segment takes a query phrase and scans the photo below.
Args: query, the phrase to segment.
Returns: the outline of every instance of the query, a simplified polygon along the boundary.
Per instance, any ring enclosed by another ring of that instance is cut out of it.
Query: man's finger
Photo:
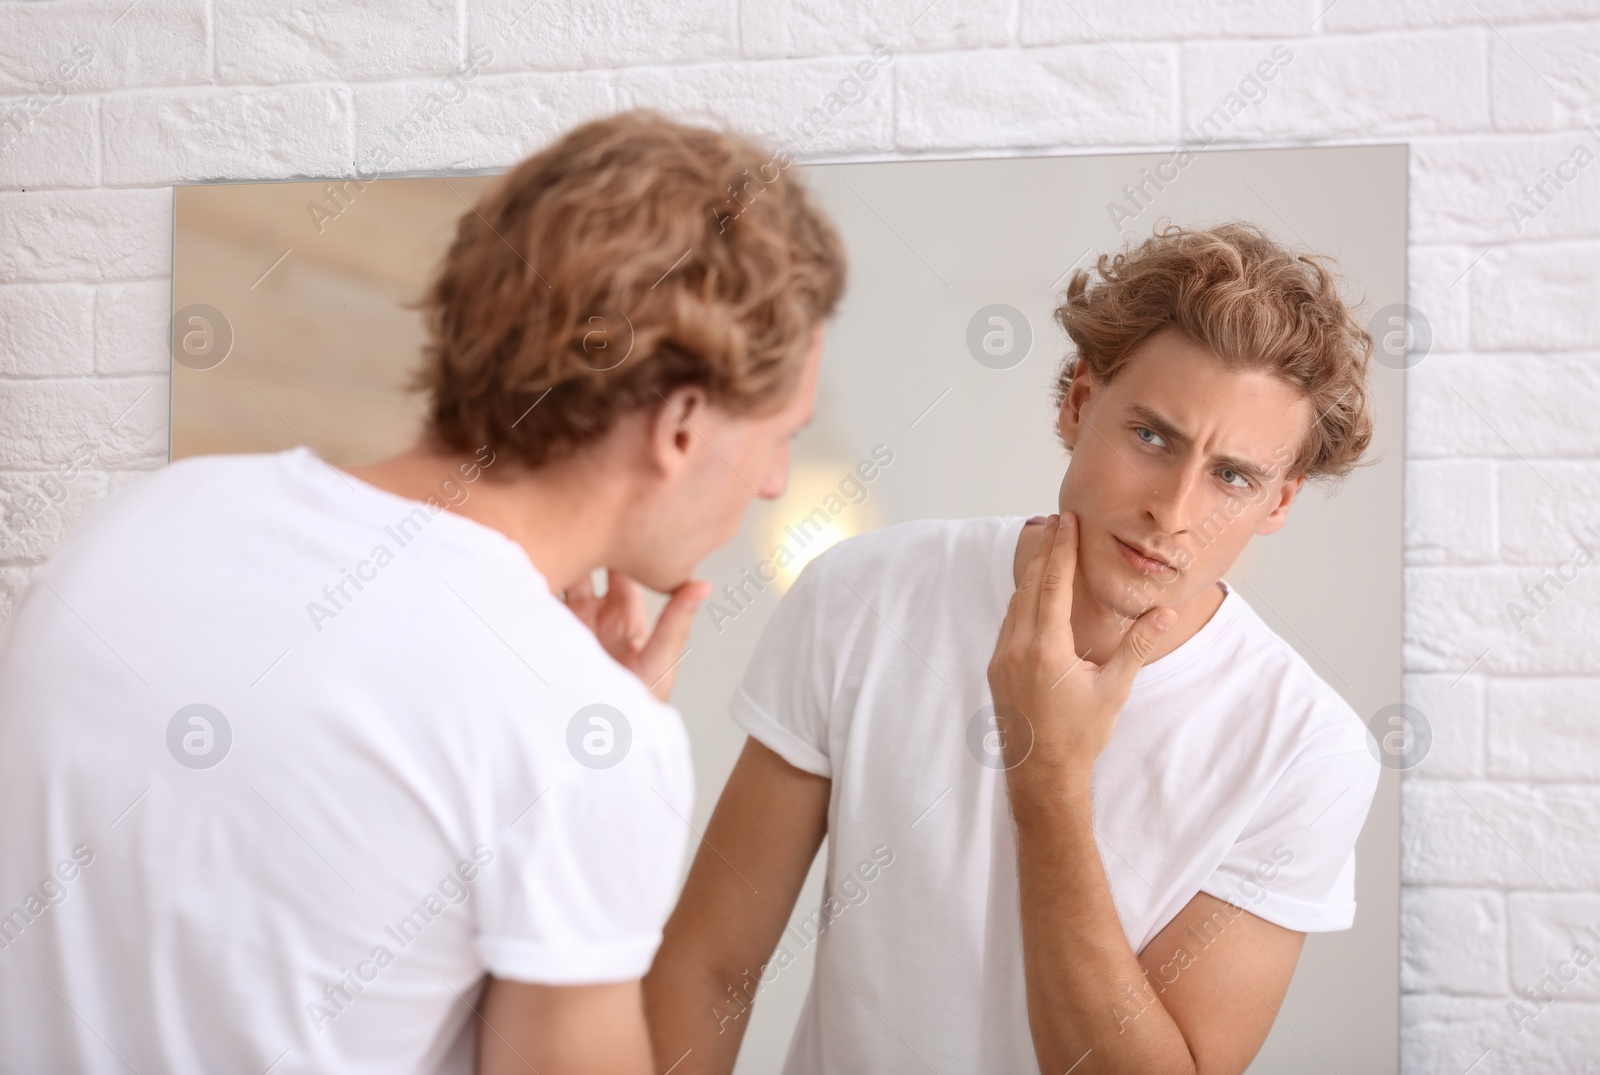
[[[586,574],[580,581],[565,590],[562,595],[569,607],[579,618],[593,629],[595,609],[598,603],[595,597],[591,578]]]
[[[680,658],[692,627],[695,613],[711,591],[709,583],[692,581],[683,584],[674,591],[658,619],[653,632],[641,651],[638,664],[642,677],[659,699],[666,701],[674,676],[667,674]]]
[[[1177,617],[1176,611],[1169,608],[1153,607],[1140,616],[1128,629],[1116,650],[1102,668],[1100,675],[1102,680],[1125,700],[1130,692],[1139,669],[1148,661],[1165,631]]]
[[[1030,557],[1017,590],[1013,611],[1012,638],[1016,643],[1024,643],[1032,637],[1037,629],[1040,584],[1057,534],[1060,520],[1058,515],[1051,515],[1047,521],[1044,534]]]
[[[616,630],[619,637],[625,641],[629,649],[639,649],[647,641],[650,631],[642,585],[618,570],[607,568],[608,589],[605,603],[615,617]]]
[[[1060,652],[1071,660],[1076,659],[1071,626],[1072,601],[1078,545],[1077,517],[1068,511],[1062,514],[1053,540],[1048,542],[1050,549],[1041,579],[1038,615],[1038,639],[1052,652]]]

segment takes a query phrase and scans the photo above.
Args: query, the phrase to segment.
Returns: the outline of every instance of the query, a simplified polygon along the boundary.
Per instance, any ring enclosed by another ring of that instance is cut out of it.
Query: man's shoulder
[[[1022,516],[916,520],[896,524],[839,541],[808,563],[785,600],[796,611],[801,607],[829,627],[824,633],[834,646],[862,645],[864,638],[851,627],[858,624],[870,636],[886,630],[898,637],[944,635],[974,621],[973,609],[1002,605],[1010,592],[1010,553],[1003,549],[1010,528],[1021,526]]]
[[[1367,732],[1364,720],[1342,694],[1299,650],[1269,625],[1240,594],[1240,608],[1233,621],[1234,644],[1241,658],[1248,653],[1248,660],[1235,663],[1258,685],[1270,685],[1273,711],[1278,718],[1296,723],[1303,748],[1320,754],[1364,750]],[[1338,669],[1328,666],[1328,673],[1338,677]]]
[[[116,481],[106,495],[88,506],[72,524],[46,564],[56,570],[80,556],[97,557],[107,545],[124,555],[142,542],[159,546],[175,526],[222,526],[232,504],[247,502],[250,492],[263,488],[277,460],[276,452],[241,455],[217,455],[190,457]]]

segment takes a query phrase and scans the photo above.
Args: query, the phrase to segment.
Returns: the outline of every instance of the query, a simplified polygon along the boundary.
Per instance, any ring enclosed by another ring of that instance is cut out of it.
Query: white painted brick
[[[1508,562],[1554,568],[1558,563],[1583,554],[1577,545],[1582,540],[1600,557],[1600,467],[1598,462],[1542,459],[1499,463],[1499,516],[1502,521],[1499,542],[1499,559]]]
[[[1467,278],[1472,294],[1472,331],[1474,348],[1488,350],[1540,348],[1573,350],[1600,348],[1600,302],[1595,301],[1600,277],[1600,241],[1522,245],[1492,249]],[[1547,392],[1562,392],[1565,385],[1540,386]]]
[[[84,97],[66,97],[52,103],[47,97],[0,98],[0,186],[13,187],[33,186],[92,187],[97,181],[97,125],[94,101]]]
[[[60,544],[88,508],[108,495],[108,481],[106,473],[68,466],[60,470],[52,469],[34,473],[0,474],[0,561],[44,562]],[[60,462],[70,460],[70,454]]]
[[[1600,130],[1595,132],[1571,131],[1541,136],[1502,136],[1420,140],[1412,144],[1410,233],[1416,241],[1470,243],[1513,242],[1600,236]]]
[[[1484,34],[1474,30],[1455,31],[1294,40],[1287,45],[1291,55],[1287,62],[1279,62],[1271,82],[1246,84],[1257,64],[1270,58],[1267,42],[1185,44],[1182,55],[1182,122],[1202,133],[1201,141],[1221,127],[1218,144],[1265,138],[1361,138],[1480,129],[1488,124]],[[1219,118],[1203,129],[1203,118],[1220,108],[1225,116],[1230,110],[1230,94],[1237,94],[1233,114],[1224,127]]]
[[[974,0],[886,0],[869,6],[844,0],[798,0],[792,3],[744,3],[740,12],[741,39],[744,55],[789,57],[849,54],[868,51],[872,46],[882,44],[896,52],[995,47],[1010,42],[1010,12],[1006,6]]]
[[[1406,783],[1402,833],[1404,882],[1411,885],[1506,886],[1538,890],[1600,887],[1600,788],[1569,785],[1507,784],[1410,779]]]
[[[1557,128],[1577,128],[1600,121],[1600,20],[1583,23],[1509,28],[1496,35],[1490,48],[1489,73],[1495,127],[1509,130],[1541,130]],[[1592,20],[1598,12],[1591,6],[1587,14]]]
[[[1498,27],[1516,22],[1593,16],[1593,0],[1473,0],[1470,4],[1452,0],[1320,0],[1319,8],[1328,12],[1319,24],[1324,31],[1331,32],[1456,25],[1481,26],[1485,17]]]
[[[489,47],[494,53],[493,69],[502,71],[529,70],[576,70],[657,61],[734,60],[738,54],[738,32],[735,0],[674,0],[670,3],[642,4],[626,0],[468,0],[469,44]]]
[[[1469,290],[1463,280],[1476,254],[1466,247],[1416,245],[1408,250],[1408,302],[1427,319],[1432,335],[1432,352],[1466,351],[1469,345]]]
[[[1548,590],[1552,598],[1539,609],[1531,609],[1523,587],[1539,581],[1540,568],[1468,568],[1416,566],[1406,571],[1405,666],[1410,670],[1465,673],[1470,667],[1481,673],[1536,674],[1600,673],[1600,650],[1592,641],[1600,635],[1600,569],[1586,568],[1560,591]],[[1518,614],[1518,608],[1532,612],[1531,617]]]
[[[1499,995],[1505,991],[1507,937],[1505,895],[1499,892],[1445,888],[1419,887],[1403,891],[1401,930],[1409,940],[1401,959],[1401,983],[1403,991],[1454,994]]]
[[[1475,672],[1464,677],[1457,673],[1433,674],[1411,673],[1404,677],[1404,700],[1423,714],[1430,730],[1432,744],[1416,771],[1420,775],[1434,779],[1475,777],[1484,775],[1484,750],[1485,728],[1484,701],[1485,686],[1483,678]]]
[[[12,612],[25,593],[33,572],[31,566],[0,566],[0,624],[8,621]]]
[[[906,56],[897,60],[896,138],[899,146],[910,149],[947,149],[977,146],[1079,146],[1093,144],[1165,144],[1175,142],[1174,103],[1177,58],[1167,46],[1126,45],[1113,50],[1104,46],[982,51],[959,55]]]
[[[456,0],[388,0],[381,4],[352,4],[335,0],[302,0],[293,4],[265,4],[255,0],[216,0],[214,7],[216,72],[219,81],[270,84],[331,79],[369,79],[445,72],[456,67],[461,53]]]
[[[170,371],[171,281],[160,280],[144,283],[103,285],[95,291],[94,330],[94,367],[97,372],[108,374],[141,373],[163,375]]]
[[[1600,1054],[1600,1005],[1580,1002],[1557,1003],[1519,1029],[1509,1009],[1511,997],[1496,1000],[1426,995],[1406,995],[1401,1002],[1402,1071],[1408,1075],[1488,1075],[1572,1075],[1593,1071],[1592,1059]]]
[[[1559,456],[1600,457],[1600,425],[1592,419],[1600,410],[1600,354],[1546,355],[1511,353],[1498,355],[1431,355],[1409,371],[1407,445],[1409,457],[1486,456],[1512,460]],[[1524,479],[1538,480],[1536,472],[1524,469]]]
[[[44,3],[6,3],[0,6],[0,93],[37,93],[50,81],[74,93],[199,82],[209,78],[205,0],[142,0],[138,3],[99,3],[92,0],[68,0]]]
[[[14,381],[0,395],[0,460],[32,470],[51,470],[76,457],[80,449],[92,452],[93,466],[103,469],[130,469],[165,460],[168,445],[169,405],[167,377],[133,377],[90,380]]]
[[[1142,40],[1204,38],[1298,37],[1311,31],[1312,7],[1269,0],[1166,0],[1134,5],[1115,0],[1073,0],[1071,4],[1048,0],[1021,0],[1021,39],[1024,44],[1084,43],[1105,40],[1138,39]]]
[[[1512,893],[1509,898],[1509,969],[1512,988],[1521,993],[1525,987],[1563,1001],[1600,1001],[1600,895],[1540,892]],[[1587,950],[1589,966],[1581,968],[1573,958],[1578,945]]]
[[[687,121],[723,124],[758,138],[775,149],[780,145],[799,158],[840,151],[890,148],[893,137],[893,70],[903,59],[884,53],[881,60],[865,54],[855,59],[784,62],[745,66],[736,71],[718,64],[690,68],[642,69],[620,73],[617,82],[617,106],[653,108]]]
[[[15,285],[0,287],[0,375],[53,375],[86,374],[93,371],[93,337],[92,292],[87,288],[75,285]]]
[[[352,162],[350,89],[343,86],[302,86],[283,89],[194,89],[111,97],[102,102],[105,182],[112,185],[152,184],[209,179],[261,179],[337,175],[348,171]]]
[[[355,87],[357,174],[453,169],[506,168],[546,145],[572,126],[615,110],[608,77],[585,73],[497,76],[480,75],[442,87],[439,79]]]
[[[19,281],[91,281],[168,275],[171,268],[172,193],[168,190],[129,190],[125,191],[0,192],[0,283]]]
[[[1593,781],[1600,770],[1600,679],[1563,677],[1546,680],[1515,678],[1498,678],[1488,681],[1486,706],[1488,726],[1487,771],[1492,777],[1554,781]]]
[[[1412,460],[1406,467],[1404,511],[1406,560],[1407,564],[1484,563],[1496,558],[1495,464],[1488,460]]]

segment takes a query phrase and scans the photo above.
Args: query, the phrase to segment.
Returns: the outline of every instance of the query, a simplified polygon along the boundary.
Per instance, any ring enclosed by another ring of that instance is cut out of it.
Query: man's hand
[[[1008,607],[988,670],[1004,759],[1011,779],[1021,779],[1020,762],[1051,787],[1088,787],[1092,766],[1111,738],[1117,718],[1130,693],[1136,675],[1178,613],[1169,608],[1152,607],[1131,624],[1114,653],[1100,665],[1079,657],[1073,638],[1071,616],[1077,556],[1077,519],[1071,512],[1063,516],[1052,515]]]
[[[598,598],[588,577],[561,595],[571,609],[591,630],[610,655],[638,676],[659,700],[666,702],[670,697],[677,665],[690,632],[695,612],[712,591],[709,582],[687,581],[672,592],[652,631],[648,622],[640,584],[618,571],[607,569],[607,595]]]

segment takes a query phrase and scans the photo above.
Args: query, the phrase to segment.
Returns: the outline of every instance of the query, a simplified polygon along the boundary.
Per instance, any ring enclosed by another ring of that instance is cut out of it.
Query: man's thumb
[[[699,582],[690,582],[682,585],[674,592],[658,618],[655,628],[640,654],[640,665],[649,671],[650,676],[664,675],[679,660],[693,625],[694,616],[700,606],[710,595],[710,585]],[[670,682],[651,687],[658,697],[670,689]]]
[[[1136,620],[1125,633],[1116,651],[1104,667],[1103,674],[1108,674],[1126,692],[1131,690],[1134,678],[1156,648],[1165,632],[1177,618],[1176,610],[1160,607],[1149,609]]]

